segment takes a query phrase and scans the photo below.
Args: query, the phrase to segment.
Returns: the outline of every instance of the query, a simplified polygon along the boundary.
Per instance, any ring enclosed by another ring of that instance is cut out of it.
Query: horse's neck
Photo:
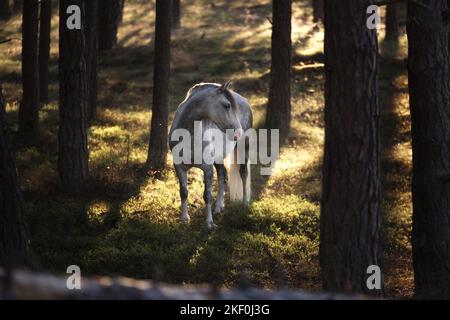
[[[176,119],[177,123],[175,125],[174,129],[179,128],[187,129],[191,134],[201,133],[200,139],[204,139],[207,141],[212,140],[211,135],[212,133],[210,129],[219,129],[213,121],[206,117],[204,112],[194,108],[189,110],[189,106],[185,106],[182,110],[178,119]],[[197,126],[201,123],[201,127]],[[201,129],[201,131],[198,130]]]
[[[202,133],[209,132],[209,135],[207,135],[209,139],[208,140],[210,139],[211,133],[211,129],[219,130],[220,131],[217,125],[212,121],[209,119],[206,118],[202,119]]]
[[[179,116],[175,119],[174,120],[175,128],[183,128],[188,130],[191,131],[194,129],[194,125],[195,121],[203,121],[205,117],[204,116],[204,112],[198,107],[192,104],[188,104],[181,106],[181,108]]]

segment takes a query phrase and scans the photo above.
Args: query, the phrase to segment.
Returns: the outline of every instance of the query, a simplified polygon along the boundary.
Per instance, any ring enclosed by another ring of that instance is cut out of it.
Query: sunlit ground
[[[253,168],[253,202],[249,209],[236,205],[228,207],[223,217],[215,218],[219,227],[213,233],[205,229],[202,193],[201,172],[193,170],[189,176],[189,204],[192,220],[190,226],[178,223],[179,207],[178,184],[170,164],[159,181],[149,177],[142,168],[146,160],[149,132],[152,86],[152,64],[154,20],[154,1],[127,0],[117,49],[101,54],[100,61],[99,113],[89,132],[90,167],[92,179],[86,192],[76,197],[61,193],[56,169],[57,127],[57,15],[53,18],[51,76],[51,103],[41,108],[41,135],[31,148],[17,144],[17,160],[21,183],[25,196],[33,250],[37,265],[55,272],[64,272],[68,265],[77,263],[86,274],[124,275],[141,278],[153,278],[176,283],[209,282],[231,286],[244,282],[268,288],[283,286],[319,291],[321,286],[318,264],[320,183],[323,139],[323,27],[314,26],[309,2],[293,2],[293,43],[294,47],[293,112],[292,129],[270,178],[260,176],[258,168]],[[253,107],[256,127],[262,124],[268,91],[268,75],[270,64],[270,1],[225,1],[187,0],[182,2],[182,28],[173,32],[170,102],[171,116],[191,85],[201,81],[222,82],[231,78],[234,89],[248,98]],[[383,146],[383,235],[388,296],[411,297],[413,283],[411,266],[409,234],[411,223],[409,120],[406,69],[401,61],[406,55],[404,34],[399,46],[382,43],[383,30],[380,30],[382,60],[381,75]],[[17,127],[17,110],[20,97],[20,16],[0,27],[0,37],[13,37],[13,41],[3,45],[0,54],[0,71],[8,102],[8,118],[13,128]]]

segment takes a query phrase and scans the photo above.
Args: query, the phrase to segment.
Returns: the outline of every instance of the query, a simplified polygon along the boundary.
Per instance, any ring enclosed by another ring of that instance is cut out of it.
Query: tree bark
[[[60,23],[60,31],[59,48],[60,52],[59,67],[60,84],[59,137],[58,164],[59,174],[64,188],[76,192],[81,190],[87,180],[89,172],[88,167],[87,126],[87,119],[89,94],[88,83],[89,78],[88,73],[87,61],[89,57],[89,51],[87,45],[87,33],[89,32],[87,28],[81,28],[81,30],[69,30],[64,23]],[[69,5],[78,5],[81,9],[81,14],[84,20],[86,16],[86,4],[88,0],[60,0],[60,21],[65,22],[67,18],[66,10]]]
[[[88,81],[89,85],[88,90],[89,90],[88,107],[88,121],[91,122],[95,117],[97,108],[98,88],[98,76],[97,72],[98,56],[98,7],[99,3],[98,0],[91,0],[86,3],[87,7],[87,26],[88,30],[87,37],[88,53],[87,66],[87,70],[89,79]]]
[[[313,21],[316,22],[323,21],[324,15],[324,0],[313,0]]]
[[[18,12],[21,11],[21,10],[23,6],[23,0],[14,0],[13,3],[13,10],[14,12]]]
[[[98,26],[99,46],[99,51],[103,51],[112,50],[117,44],[117,35],[119,26],[122,19],[122,12],[124,1],[122,0],[99,0],[99,22]]]
[[[175,29],[180,27],[181,23],[181,16],[180,18],[181,12],[181,5],[180,0],[171,0],[173,1],[172,8],[172,28],[174,28]]]
[[[156,0],[155,45],[154,49],[153,100],[150,141],[147,162],[149,169],[154,170],[159,170],[165,167],[168,147],[168,116],[169,94],[170,62],[170,53],[172,1],[162,0]]]
[[[412,244],[415,279],[415,291],[418,296],[429,298],[450,298],[450,160],[450,89],[448,85],[450,74],[448,39],[449,35],[448,25],[442,14],[448,9],[447,0],[428,0],[429,10],[425,10],[413,3],[408,3],[408,14],[407,27],[409,50],[409,61],[408,61],[413,160],[413,178],[412,182],[413,214]]]
[[[39,0],[27,0],[23,2],[24,8],[23,12],[22,39],[22,74],[23,96],[19,111],[19,131],[24,135],[34,135],[37,133],[39,124],[39,86],[38,53],[38,40],[39,18]]]
[[[1,83],[0,85],[0,265],[12,266],[13,265],[23,265],[28,263],[28,238],[27,227],[25,222],[23,201],[21,191],[19,187],[14,157],[12,147],[6,132],[7,127],[5,119],[5,102],[2,93]]]
[[[49,66],[50,52],[51,30],[52,6],[52,0],[41,0],[40,17],[39,49],[39,81],[40,93],[39,91],[40,102],[44,103],[48,103],[49,99],[48,87],[49,83]]]
[[[386,40],[391,41],[398,41],[399,35],[398,13],[397,9],[398,11],[397,3],[391,3],[386,6]]]
[[[272,28],[271,49],[271,64],[270,83],[268,103],[266,118],[266,127],[270,129],[280,129],[281,136],[285,136],[289,130],[291,118],[291,68],[292,54],[291,31],[291,0],[273,0]]]
[[[12,11],[11,13],[11,8],[9,2],[9,0],[0,0],[0,20],[9,20],[11,17]]]
[[[320,261],[324,290],[336,292],[354,292],[380,295],[384,290],[369,290],[365,283],[370,275],[366,273],[369,266],[376,265],[382,269],[382,255],[380,247],[380,152],[379,123],[379,107],[377,81],[378,66],[377,55],[377,35],[375,30],[369,30],[366,26],[366,9],[371,4],[370,0],[359,1],[347,0],[325,0],[324,22],[325,28],[325,134],[320,229]]]

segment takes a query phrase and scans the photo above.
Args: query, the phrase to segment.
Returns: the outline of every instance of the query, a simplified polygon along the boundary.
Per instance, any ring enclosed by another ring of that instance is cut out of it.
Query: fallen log
[[[16,270],[10,273],[0,269],[0,276],[2,280],[0,286],[3,299],[32,300],[94,300],[98,299],[103,300],[107,299],[118,300],[333,300],[364,299],[364,296],[353,296],[321,292],[316,293],[299,290],[280,289],[276,290],[266,290],[252,287],[228,289],[205,284],[201,285],[171,285],[148,280],[139,280],[122,277],[113,278],[109,277],[87,278],[82,277],[81,288],[70,290],[67,286],[67,277],[21,270]]]

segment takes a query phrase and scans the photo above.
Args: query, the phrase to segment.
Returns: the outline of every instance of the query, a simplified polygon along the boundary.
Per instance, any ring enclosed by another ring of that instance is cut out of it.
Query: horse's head
[[[239,120],[239,110],[235,100],[232,94],[228,88],[230,84],[229,80],[228,82],[219,87],[215,88],[212,96],[209,97],[207,114],[210,120],[214,122],[222,131],[227,133],[230,140],[238,140],[242,136],[243,132],[241,124]]]

